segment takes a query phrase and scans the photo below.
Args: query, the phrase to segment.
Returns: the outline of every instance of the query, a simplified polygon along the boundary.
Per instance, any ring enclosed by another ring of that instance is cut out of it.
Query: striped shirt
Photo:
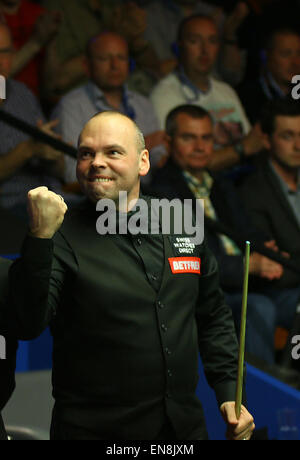
[[[61,187],[59,180],[54,177],[47,175],[39,159],[34,158],[29,161],[11,177],[0,183],[0,205],[5,208],[11,208],[17,205],[26,204],[27,194],[30,189],[42,186],[47,186],[50,190],[60,193]],[[46,121],[38,101],[31,91],[22,83],[9,79],[6,83],[6,98],[1,106],[1,109],[30,124],[36,126],[38,120]],[[28,135],[3,122],[0,121],[1,142],[0,145],[0,155],[4,155],[8,153],[20,143],[29,139]]]

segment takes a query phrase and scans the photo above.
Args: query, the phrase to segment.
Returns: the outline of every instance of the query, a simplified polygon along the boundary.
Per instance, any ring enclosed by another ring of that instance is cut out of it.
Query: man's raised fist
[[[49,191],[47,187],[42,186],[28,192],[28,207],[30,234],[35,237],[39,238],[48,239],[52,238],[61,226],[63,222],[65,214],[68,208],[61,196]]]

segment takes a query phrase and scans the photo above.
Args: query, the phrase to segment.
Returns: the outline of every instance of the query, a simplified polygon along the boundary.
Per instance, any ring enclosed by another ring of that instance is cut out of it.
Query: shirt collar
[[[213,185],[214,180],[213,179],[211,175],[205,170],[203,170],[202,175],[202,180],[200,180],[187,171],[185,171],[187,170],[183,171],[183,175],[187,183],[198,189],[201,189],[203,195],[208,196],[209,196]]]
[[[136,115],[133,106],[131,105],[132,93],[128,88],[128,87],[125,83],[122,88],[123,92],[122,97],[122,103],[121,110],[129,117],[134,120]],[[104,94],[102,90],[91,80],[89,80],[86,86],[87,92],[93,102],[97,106],[97,102],[104,102],[108,107],[109,105],[107,102]]]
[[[92,80],[89,80],[87,83],[87,87],[88,91],[93,97],[94,100],[98,100],[100,99],[103,101],[105,101],[105,96],[102,90]],[[126,99],[130,98],[132,93],[131,92],[126,84],[124,84],[122,90],[123,88],[123,99],[126,98]]]
[[[212,87],[212,81],[210,77],[209,80],[209,85],[207,91],[204,91],[200,89],[189,79],[184,70],[183,66],[179,66],[175,72],[182,85],[183,91],[186,97],[189,102],[192,102],[198,99],[200,95],[206,95],[211,91]]]
[[[267,97],[268,99],[272,99],[275,97],[280,97],[282,98],[286,96],[286,95],[279,86],[274,79],[271,73],[272,72],[267,71],[265,74],[260,77],[260,82],[264,93]]]
[[[278,173],[271,160],[270,158],[268,161],[271,168],[274,173],[278,179],[284,191],[285,190],[287,194],[291,193],[295,193],[294,191],[290,189],[288,185],[286,183]],[[300,168],[298,168],[297,173],[297,192],[300,191]]]

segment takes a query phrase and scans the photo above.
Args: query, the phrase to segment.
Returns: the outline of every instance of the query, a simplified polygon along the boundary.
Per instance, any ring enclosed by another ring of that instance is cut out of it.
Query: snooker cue
[[[242,392],[243,382],[244,359],[245,345],[246,320],[247,306],[248,285],[249,265],[250,242],[246,241],[245,253],[244,264],[244,278],[243,285],[242,308],[241,314],[240,335],[239,351],[238,360],[238,370],[236,386],[235,411],[237,419],[239,419],[241,411]]]

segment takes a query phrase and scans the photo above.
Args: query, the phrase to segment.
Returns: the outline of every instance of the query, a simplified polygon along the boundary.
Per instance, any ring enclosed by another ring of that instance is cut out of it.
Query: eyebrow
[[[203,36],[202,34],[198,32],[199,33],[193,32],[188,32],[186,35],[186,37],[190,39],[191,38],[200,38],[198,37],[202,38]],[[210,37],[208,38],[215,37],[219,38],[219,36],[217,32],[213,32],[206,36]]]
[[[121,152],[122,153],[126,153],[126,150],[121,145],[117,144],[113,144],[105,146],[104,146],[103,150],[107,151],[112,150],[117,150]]]
[[[299,132],[295,130],[296,131],[289,129],[287,129],[282,131],[278,134],[284,135],[287,134],[296,134]]]
[[[104,151],[118,150],[119,151],[122,153],[126,153],[126,150],[121,145],[117,144],[112,144],[110,145],[105,145],[103,148]],[[95,148],[91,145],[85,144],[83,144],[78,147],[78,151],[86,150],[90,150],[95,151]]]

